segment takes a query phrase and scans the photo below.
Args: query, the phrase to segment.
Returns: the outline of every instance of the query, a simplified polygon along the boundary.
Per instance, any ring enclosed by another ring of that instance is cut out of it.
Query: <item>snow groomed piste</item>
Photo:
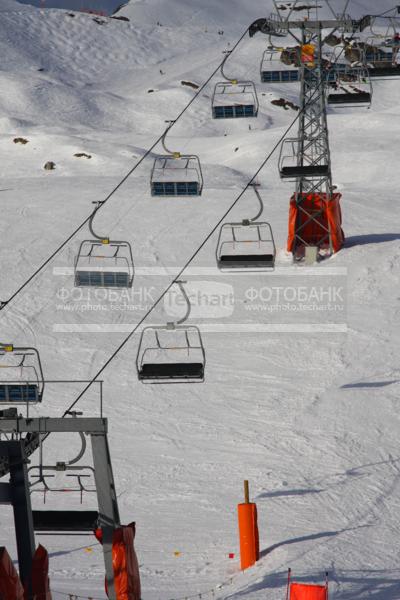
[[[396,17],[390,17],[391,33],[383,36],[373,32],[373,18],[367,16],[357,22],[343,14],[327,21],[312,20],[309,6],[307,19],[300,18],[296,8],[301,4],[295,1],[283,19],[276,2],[278,18],[260,19],[249,27],[250,36],[262,32],[270,37],[269,62],[264,54],[261,67],[261,80],[265,83],[299,81],[301,85],[300,110],[292,125],[299,121],[298,137],[282,139],[279,167],[281,179],[295,182],[295,191],[290,202],[288,250],[292,252],[295,261],[309,260],[310,256],[325,258],[340,250],[345,240],[341,228],[340,195],[334,191],[329,149],[327,107],[370,107],[372,99],[372,79],[400,77],[398,52],[400,45]],[[180,320],[158,327],[145,327],[142,332],[136,361],[138,378],[142,383],[191,383],[204,382],[206,359],[202,337],[198,327],[184,324],[190,313],[190,304],[181,276],[194,257],[195,253],[164,293],[177,283],[187,303],[187,312]],[[16,347],[5,341],[0,346],[0,403],[12,408],[3,411],[1,419],[15,423],[22,442],[20,459],[24,460],[41,445],[49,434],[60,430],[44,429],[39,422],[36,430],[28,427],[28,420],[18,416],[13,407],[24,404],[29,418],[29,405],[42,402],[45,383],[39,353],[35,348]],[[276,251],[271,224],[259,220],[263,211],[263,202],[255,181],[260,169],[245,188],[253,187],[261,208],[254,218],[237,223],[226,222],[221,225],[215,259],[219,268],[232,273],[240,271],[272,271],[275,265]],[[131,243],[97,235],[93,229],[93,218],[110,197],[100,202],[87,220],[93,239],[82,241],[74,266],[75,285],[79,287],[130,288],[135,280]],[[159,140],[166,154],[155,157],[150,177],[151,196],[184,197],[201,196],[204,186],[200,157],[169,150],[165,138],[179,118],[170,123]],[[213,119],[258,117],[259,104],[254,82],[227,78],[223,70],[242,39],[243,35],[233,50],[227,51],[219,69],[226,81],[215,84],[211,110]],[[100,536],[104,547],[109,599],[119,598],[109,553],[114,544],[113,531],[124,531],[119,521],[116,496],[112,493],[106,502],[114,503],[113,520],[105,521],[105,513],[99,510],[94,525],[103,532]],[[32,551],[34,519],[29,519],[29,480],[22,470],[18,489],[25,496],[25,518],[15,511],[17,537],[22,535],[17,519],[31,521],[29,536]],[[28,587],[34,585],[27,563],[33,559],[19,550],[20,570]],[[277,47],[272,41],[289,33],[299,41],[296,47]],[[3,475],[10,470],[15,455],[4,446],[1,469]],[[105,369],[104,365],[63,416],[78,416],[72,409]],[[313,598],[327,598],[327,585],[303,591]],[[287,583],[291,600],[303,597],[300,584]],[[152,310],[154,305],[108,361],[107,365],[140,327]],[[71,532],[67,522],[56,526],[47,525],[47,530]],[[371,33],[366,42],[355,39],[355,34],[364,32],[368,27]],[[140,598],[137,582],[132,584],[129,598]],[[279,70],[272,63],[278,56],[288,68]],[[6,310],[24,285],[1,307]],[[123,551],[127,553],[133,539],[131,535]],[[324,49],[326,45],[336,48],[331,54]],[[132,567],[130,573],[136,582],[137,571]],[[115,485],[109,476],[108,490]],[[97,486],[105,485],[98,475]],[[342,33],[342,38],[335,37],[334,32]],[[111,463],[108,459],[108,467],[112,476]],[[102,456],[109,453],[106,445]]]

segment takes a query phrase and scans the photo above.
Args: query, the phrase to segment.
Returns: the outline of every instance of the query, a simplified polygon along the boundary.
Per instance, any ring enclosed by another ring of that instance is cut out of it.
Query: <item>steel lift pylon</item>
[[[299,17],[301,3],[297,1],[292,2],[286,18],[281,17],[277,3],[274,2],[277,14],[272,14],[268,19],[258,19],[249,27],[250,37],[259,31],[271,37],[291,34],[301,49],[301,64],[299,68],[300,89],[300,110],[298,134],[297,138],[284,140],[281,149],[279,164],[281,179],[295,181],[295,190],[292,200],[296,205],[296,218],[292,251],[295,258],[303,258],[306,246],[317,246],[319,251],[330,255],[334,250],[333,232],[328,220],[323,217],[329,203],[338,202],[338,194],[334,193],[328,130],[326,100],[326,91],[330,79],[322,53],[324,39],[323,34],[326,30],[352,33],[363,30],[370,22],[369,16],[357,21],[343,14],[339,17],[332,11],[334,19],[312,19],[310,13],[313,6],[310,2],[307,17]],[[316,235],[306,240],[303,232],[315,228]],[[319,199],[314,209],[310,210],[310,197]],[[308,57],[304,49],[311,49]]]

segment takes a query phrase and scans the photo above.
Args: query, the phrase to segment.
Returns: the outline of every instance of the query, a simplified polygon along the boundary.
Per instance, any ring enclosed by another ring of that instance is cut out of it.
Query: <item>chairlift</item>
[[[227,51],[220,68],[221,74],[225,81],[217,83],[215,86],[212,101],[212,116],[216,119],[257,117],[259,108],[258,98],[255,86],[252,81],[240,81],[228,78],[224,72],[224,66],[232,51]]]
[[[347,67],[345,70],[336,72],[336,79],[335,83],[331,84],[331,88],[328,94],[327,101],[329,105],[337,107],[370,107],[372,98],[372,85],[368,70],[364,67]]]
[[[394,79],[400,77],[400,35],[393,27],[393,35],[389,35],[389,31],[383,36],[376,34],[367,39],[364,48],[364,63],[368,68],[371,78],[378,79]]]
[[[164,326],[149,326],[144,328],[141,335],[136,362],[138,377],[143,383],[195,383],[204,381],[205,361],[205,352],[199,328],[191,325],[183,325],[190,313],[190,302],[185,290],[181,281],[176,281],[185,300],[187,305],[186,315],[175,323],[168,323]]]
[[[199,157],[195,155],[184,155],[179,152],[170,151],[167,147],[165,141],[166,136],[175,121],[171,121],[162,138],[161,142],[166,154],[155,158],[151,174],[151,196],[158,196],[179,197],[186,196],[200,196],[203,188],[203,176]]]
[[[125,241],[116,241],[104,236],[98,236],[93,229],[93,220],[102,203],[96,203],[96,207],[91,216],[89,223],[89,230],[95,239],[81,241],[78,253],[75,259],[74,271],[75,275],[75,287],[120,288],[129,288],[133,285],[134,271],[134,265],[131,245]]]
[[[321,178],[329,176],[329,165],[325,151],[326,145],[323,139],[314,138],[308,139],[288,138],[282,142],[278,164],[279,166],[280,177],[285,180],[292,181],[302,177],[311,178]],[[316,154],[317,149],[321,147],[321,152]],[[310,149],[310,155],[307,156],[307,149]],[[301,156],[302,162],[298,163]]]
[[[32,404],[41,402],[43,397],[44,387],[44,380],[40,357],[38,352],[35,348],[27,347],[16,347],[11,344],[0,344],[0,404]]]
[[[300,65],[299,56],[299,52],[294,48],[276,48],[271,46],[265,50],[262,57],[260,68],[261,82],[266,83],[287,83],[300,81],[300,73],[299,69]]]
[[[223,224],[220,230],[216,252],[217,267],[222,271],[252,271],[273,270],[275,265],[276,249],[271,226],[269,223],[257,221],[263,212],[263,201],[257,189],[257,184],[253,183],[252,185],[260,204],[260,209],[256,216],[252,219],[246,219],[239,223],[227,223]]]

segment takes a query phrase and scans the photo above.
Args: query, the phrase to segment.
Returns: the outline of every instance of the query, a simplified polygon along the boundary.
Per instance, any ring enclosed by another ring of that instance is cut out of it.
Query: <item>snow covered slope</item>
[[[399,135],[398,82],[375,82],[372,109],[332,110],[329,119],[334,178],[341,194],[347,245],[338,255],[312,269],[292,267],[285,251],[288,202],[293,187],[279,181],[276,153],[259,175],[266,219],[272,224],[278,249],[278,267],[273,274],[220,275],[215,266],[216,231],[184,276],[194,301],[193,322],[202,328],[207,359],[205,384],[145,387],[136,380],[135,360],[139,338],[136,334],[104,372],[105,412],[110,420],[110,442],[122,520],[138,522],[137,548],[141,566],[144,600],[192,597],[215,588],[216,598],[283,599],[287,566],[305,581],[319,580],[329,569],[334,599],[400,599],[398,559],[400,470],[398,446],[400,368],[397,357],[400,339],[399,316],[400,244],[396,139]],[[0,5],[0,149],[1,255],[0,299],[7,299],[92,210],[92,201],[102,201],[196,93],[182,81],[202,84],[253,19],[268,15],[270,2],[229,0],[150,0],[131,3],[118,12],[130,22],[59,10],[42,10],[7,0]],[[156,148],[99,213],[94,225],[102,234],[132,242],[136,271],[133,291],[129,294],[80,293],[73,285],[73,265],[80,241],[89,237],[85,228],[0,315],[1,340],[39,347],[47,379],[89,379],[95,374],[221,218],[297,114],[270,103],[277,98],[298,102],[298,84],[269,87],[259,83],[259,62],[268,40],[262,35],[244,40],[227,64],[227,73],[256,81],[261,113],[255,122],[218,122],[209,118],[214,79],[171,131],[169,142],[172,147],[201,157],[206,187],[201,198],[151,198],[149,179]],[[102,556],[98,544],[89,539],[59,537],[43,539],[50,553],[51,580],[56,599],[67,593],[104,597]],[[259,509],[262,557],[257,566],[242,575],[237,558],[236,503],[242,500],[242,481],[248,478]],[[299,290],[337,293],[337,311],[287,308],[278,293],[299,294]],[[43,405],[33,413],[59,416],[80,392],[82,384],[48,385]],[[76,448],[49,438],[44,452],[48,462],[70,458]],[[256,202],[249,190],[226,219],[236,222],[256,212]],[[10,510],[1,508],[1,542],[16,556]],[[47,495],[47,507],[80,506],[75,493]],[[160,304],[148,321],[161,324],[175,315],[174,306]],[[91,390],[77,406],[88,415],[99,411],[95,390]],[[376,1],[351,2],[352,16],[376,11]],[[42,169],[46,161],[57,163],[54,172]],[[34,506],[40,507],[41,494],[33,494]],[[29,140],[25,145],[12,142],[17,136]],[[74,157],[83,151],[92,158]],[[393,6],[385,0],[379,10]],[[88,493],[88,507],[95,503]]]

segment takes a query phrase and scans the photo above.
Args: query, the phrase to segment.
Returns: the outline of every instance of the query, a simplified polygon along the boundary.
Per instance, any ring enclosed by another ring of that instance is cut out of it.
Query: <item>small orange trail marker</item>
[[[174,551],[174,555],[177,557],[181,555],[181,552],[179,551]]]
[[[244,570],[254,565],[259,558],[259,538],[257,520],[257,509],[256,504],[250,502],[249,485],[248,480],[244,480],[244,490],[245,502],[238,505],[238,512],[239,534],[240,547],[241,569]]]

